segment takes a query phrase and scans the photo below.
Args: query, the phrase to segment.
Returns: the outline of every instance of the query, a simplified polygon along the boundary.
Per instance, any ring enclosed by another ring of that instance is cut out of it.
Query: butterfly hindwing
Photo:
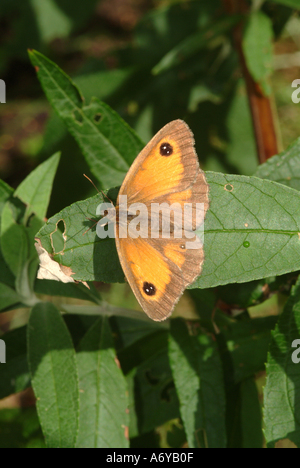
[[[127,279],[138,301],[143,309],[151,319],[158,321],[166,319],[171,313],[187,285],[191,283],[200,273],[203,260],[203,252],[201,249],[184,251],[182,248],[183,243],[181,239],[171,242],[167,239],[163,239],[158,248],[157,243],[152,241],[149,242],[145,239],[119,239],[117,244],[122,266]]]

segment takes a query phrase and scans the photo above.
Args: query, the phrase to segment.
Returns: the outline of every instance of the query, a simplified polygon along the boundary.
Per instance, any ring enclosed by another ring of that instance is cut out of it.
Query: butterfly
[[[200,168],[194,146],[193,134],[187,124],[181,120],[174,120],[166,125],[157,133],[137,156],[125,177],[118,195],[115,212],[115,238],[118,255],[125,276],[144,312],[154,321],[162,321],[169,317],[186,287],[194,281],[201,273],[204,260],[203,245],[196,236],[194,231],[202,224],[209,205],[209,189],[204,173]],[[165,214],[170,223],[169,235],[164,236],[162,218]],[[133,222],[135,226],[140,223],[139,235],[130,235],[130,226]],[[136,206],[146,207],[146,211],[137,215]],[[154,216],[157,222],[155,231],[150,230]],[[122,212],[124,195],[126,198],[125,219]],[[184,229],[182,213],[189,228]],[[197,203],[203,208],[198,217]],[[170,215],[169,206],[175,207]],[[105,213],[109,219],[111,214]],[[184,210],[189,206],[189,212]],[[193,241],[196,244],[189,247]]]

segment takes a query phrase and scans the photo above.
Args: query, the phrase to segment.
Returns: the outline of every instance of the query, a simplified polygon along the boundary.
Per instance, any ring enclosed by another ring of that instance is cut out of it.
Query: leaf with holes
[[[67,126],[68,130],[73,135],[80,147],[92,172],[105,188],[121,184],[131,164],[144,145],[132,129],[106,104],[94,97],[88,105],[84,105],[84,99],[79,90],[72,81],[59,67],[37,51],[28,51],[32,63],[35,67],[39,79],[49,101]]]
[[[205,219],[204,245],[205,257],[203,272],[190,288],[206,288],[229,283],[240,283],[300,270],[300,192],[272,181],[250,177],[207,172],[206,176],[210,189],[210,206]],[[72,269],[74,280],[87,281],[122,282],[124,278],[113,238],[99,239],[94,226],[98,220],[95,215],[97,206],[104,200],[99,194],[95,197],[73,204],[48,220],[38,234],[43,247],[60,263]],[[64,237],[60,251],[53,248],[53,235],[57,232],[59,223],[63,224]]]
[[[56,215],[49,219],[37,235],[41,242],[42,246],[46,249],[48,253],[53,254],[53,259],[60,264],[70,268],[72,270],[71,275],[74,280],[85,281],[121,282],[125,279],[119,262],[114,239],[112,238],[101,239],[97,236],[96,229],[96,224],[99,219],[96,215],[97,206],[103,202],[103,197],[99,194],[91,198],[74,204],[64,209]],[[53,234],[60,234],[60,239],[55,239]],[[63,233],[59,230],[61,226]]]

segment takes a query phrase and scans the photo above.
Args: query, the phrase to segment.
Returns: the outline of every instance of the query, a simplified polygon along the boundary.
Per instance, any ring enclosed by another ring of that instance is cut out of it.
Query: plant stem
[[[259,84],[255,82],[250,73],[247,66],[242,46],[243,30],[244,24],[242,20],[236,27],[233,32],[233,40],[240,59],[240,63],[245,81],[254,130],[258,157],[260,164],[279,152],[275,114],[274,106],[270,97],[265,96]],[[249,8],[245,0],[223,0],[224,6],[228,14],[240,14],[245,15],[249,12]]]

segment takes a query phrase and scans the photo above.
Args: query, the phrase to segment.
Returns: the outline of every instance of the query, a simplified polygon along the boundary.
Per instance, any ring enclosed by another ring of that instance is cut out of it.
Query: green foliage
[[[296,352],[294,348],[299,346],[300,320],[300,282],[299,279],[294,287],[272,335],[268,356],[267,367],[267,382],[264,390],[265,398],[265,433],[266,441],[269,446],[273,446],[276,441],[287,438],[299,446],[300,440],[299,405],[298,406],[300,386],[300,368],[292,354]],[[294,340],[299,340],[295,347]]]
[[[260,83],[267,94],[271,92],[268,82],[272,67],[272,44],[273,34],[272,23],[270,18],[260,11],[254,11],[250,16],[244,32],[243,43],[243,48],[247,65],[250,72],[256,82]]]
[[[222,376],[222,366],[216,342],[206,333],[193,332],[177,320],[171,321],[169,352],[171,366],[175,385],[180,403],[180,412],[187,436],[187,440],[190,448],[219,447],[226,447],[225,414],[225,395]]]
[[[298,0],[272,0],[276,3],[278,3],[289,7],[292,8],[299,10],[299,4]]]
[[[125,448],[129,446],[128,436],[126,439],[126,429],[129,425],[128,404],[128,393],[125,378],[118,364],[113,344],[111,331],[106,317],[97,320],[84,336],[79,345],[77,357],[79,380],[80,398],[79,403],[81,410],[79,420],[79,428],[76,446],[84,448],[100,448],[119,447]],[[118,396],[116,399],[111,396]]]
[[[93,173],[105,188],[121,183],[135,156],[142,148],[142,143],[132,130],[125,124],[115,112],[102,102],[94,97],[88,106],[83,105],[84,100],[78,89],[60,68],[36,51],[30,51],[29,55],[32,63],[36,68],[40,80],[49,101],[65,123],[67,127],[80,146]],[[99,159],[99,148],[102,148],[101,154]]]
[[[2,0],[0,7],[0,14],[4,24],[10,23],[12,28],[12,34],[4,38],[1,54],[1,69],[4,69],[11,57],[18,57],[25,58],[27,48],[45,48],[50,41],[58,37],[63,38],[80,27],[84,26],[93,12],[97,0],[87,0],[84,4],[79,0],[70,3],[68,0],[47,0],[40,2],[37,0],[15,0],[12,2],[9,0]]]
[[[29,57],[48,101],[54,110],[46,126],[42,161],[14,190],[0,179],[0,313],[24,308],[30,315],[27,323],[17,323],[1,336],[6,345],[6,364],[0,363],[0,399],[32,387],[36,398],[36,408],[0,410],[0,447],[93,447],[102,448],[181,447],[187,442],[189,447],[262,447],[265,439],[269,447],[285,437],[300,445],[297,397],[300,367],[292,361],[292,342],[300,338],[299,310],[300,231],[299,138],[286,150],[257,167],[254,138],[244,84],[237,72],[238,57],[231,43],[232,31],[241,20],[244,24],[242,45],[250,73],[268,94],[273,35],[299,7],[298,0],[276,0],[268,2],[255,2],[246,17],[225,15],[220,0],[172,2],[152,10],[139,22],[133,33],[133,44],[115,53],[119,68],[112,69],[89,62],[74,79],[39,51],[29,50]],[[134,310],[125,285],[112,285],[110,292],[101,294],[92,282],[123,283],[124,278],[113,239],[99,239],[96,233],[97,207],[107,197],[115,203],[119,187],[132,162],[147,140],[168,121],[179,117],[185,119],[193,130],[198,154],[210,187],[210,206],[205,221],[205,261],[203,271],[187,292],[197,315],[192,320],[176,319],[161,323],[152,322],[141,312]],[[19,33],[2,50],[4,69],[12,56],[24,57],[24,46],[41,50],[55,37],[66,37],[86,25],[96,1],[82,2],[30,0],[18,2],[24,15],[13,19],[13,29]],[[62,278],[70,282],[36,278],[39,259],[35,245],[44,249],[45,258],[60,265]],[[105,192],[83,198],[76,180],[82,181],[83,168],[91,172]],[[257,377],[266,370],[267,376],[263,414]],[[3,0],[0,9],[6,20],[14,17],[11,2]],[[284,5],[288,13],[278,25],[268,11],[280,12]],[[286,302],[280,319],[275,304]]]
[[[75,446],[78,424],[78,379],[75,361],[75,351],[73,347],[71,337],[63,320],[58,310],[51,303],[39,303],[33,307],[28,325],[28,359],[30,370],[32,386],[37,399],[37,410],[46,441],[47,446],[53,448],[65,447],[70,448]]]

